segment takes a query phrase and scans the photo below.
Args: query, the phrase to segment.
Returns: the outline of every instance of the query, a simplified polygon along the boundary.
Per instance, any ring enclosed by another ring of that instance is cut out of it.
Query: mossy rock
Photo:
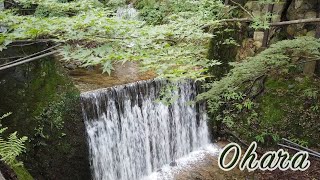
[[[209,73],[214,76],[214,79],[221,79],[224,75],[228,73],[231,68],[232,67],[228,64],[237,60],[236,58],[239,48],[238,44],[241,44],[242,40],[247,37],[246,33],[245,32],[247,27],[243,26],[239,26],[235,24],[226,24],[220,26],[213,30],[215,32],[215,36],[211,39],[208,54],[208,59],[213,60],[218,60],[222,64],[218,66],[214,66],[210,68]]]
[[[0,72],[0,92],[2,95],[0,98],[0,115],[12,111],[12,115],[2,121],[3,126],[8,127],[8,133],[16,131],[22,136],[26,136],[30,139],[26,144],[27,151],[18,159],[24,162],[25,167],[35,179],[91,179],[88,155],[88,150],[83,119],[80,104],[79,91],[75,87],[58,61],[52,56]],[[38,46],[25,47],[24,52],[33,53],[46,48],[46,43]],[[22,52],[9,49],[1,54],[7,56],[14,53],[17,55]],[[18,169],[18,173],[23,172]]]

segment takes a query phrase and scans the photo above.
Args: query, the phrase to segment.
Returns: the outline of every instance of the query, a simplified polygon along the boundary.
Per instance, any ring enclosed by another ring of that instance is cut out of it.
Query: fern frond
[[[27,141],[27,137],[23,136],[25,137],[18,138],[17,136],[17,132],[15,132],[9,135],[8,139],[6,140],[1,137],[1,134],[8,128],[2,128],[4,129],[0,129],[0,156],[2,161],[11,166],[18,166],[22,164],[21,162],[16,162],[16,157],[18,156],[25,151],[25,147],[24,143]]]

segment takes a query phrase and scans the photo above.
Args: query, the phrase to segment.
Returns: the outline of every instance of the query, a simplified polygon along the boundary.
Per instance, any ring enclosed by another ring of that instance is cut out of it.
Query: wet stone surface
[[[186,156],[176,161],[176,166],[165,166],[160,169],[156,172],[145,178],[142,180],[222,180],[245,179],[254,179],[253,174],[251,173],[241,171],[237,168],[227,172],[220,169],[218,165],[218,156],[221,149],[229,142],[221,142],[223,141],[212,144],[197,151],[193,152]],[[228,162],[232,158],[233,154],[231,153],[227,157]]]
[[[150,71],[146,72],[139,72],[139,68],[137,64],[132,62],[127,62],[122,65],[121,63],[114,65],[114,69],[110,75],[106,73],[102,73],[102,68],[97,66],[98,67],[80,68],[72,68],[68,70],[68,73],[72,78],[74,82],[78,89],[83,92],[104,88],[130,83],[142,80],[152,79],[156,77],[154,73]]]

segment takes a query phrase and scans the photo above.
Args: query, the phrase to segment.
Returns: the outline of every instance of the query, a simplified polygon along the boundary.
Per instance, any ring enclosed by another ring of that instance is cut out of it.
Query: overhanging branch
[[[278,22],[270,23],[270,26],[278,26],[289,25],[294,24],[309,23],[315,23],[320,22],[320,18],[311,18],[307,19],[303,19],[295,20],[288,21]]]
[[[309,23],[318,23],[320,22],[320,18],[311,18],[307,19],[304,19],[294,20],[278,22],[270,23],[270,26],[280,26],[296,24]],[[222,23],[226,22],[248,22],[248,23],[253,21],[252,19],[248,18],[234,18],[232,19],[223,19],[216,22],[220,22]],[[201,27],[204,28],[206,28],[212,26],[210,25],[205,25]]]

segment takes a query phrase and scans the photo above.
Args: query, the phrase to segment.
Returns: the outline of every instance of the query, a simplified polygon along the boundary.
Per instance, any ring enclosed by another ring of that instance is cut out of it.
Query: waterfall
[[[138,14],[138,11],[132,6],[134,5],[130,4],[125,7],[120,7],[117,9],[116,16],[119,18],[127,19],[132,20],[137,20],[139,12]]]
[[[0,24],[0,33],[4,33],[8,30],[7,29],[4,25],[5,24]],[[5,7],[4,4],[3,0],[1,3],[0,1],[0,11],[3,11]]]
[[[88,137],[91,165],[94,179],[99,180],[137,180],[157,170],[162,166],[171,162],[209,143],[208,132],[206,121],[207,117],[205,111],[204,106],[200,104],[190,103],[197,96],[198,86],[192,81],[187,81],[176,84],[179,90],[173,90],[173,95],[180,97],[168,107],[160,102],[156,101],[161,91],[168,84],[165,81],[148,81],[142,81],[126,85],[120,86],[83,93],[81,95],[82,106]]]

